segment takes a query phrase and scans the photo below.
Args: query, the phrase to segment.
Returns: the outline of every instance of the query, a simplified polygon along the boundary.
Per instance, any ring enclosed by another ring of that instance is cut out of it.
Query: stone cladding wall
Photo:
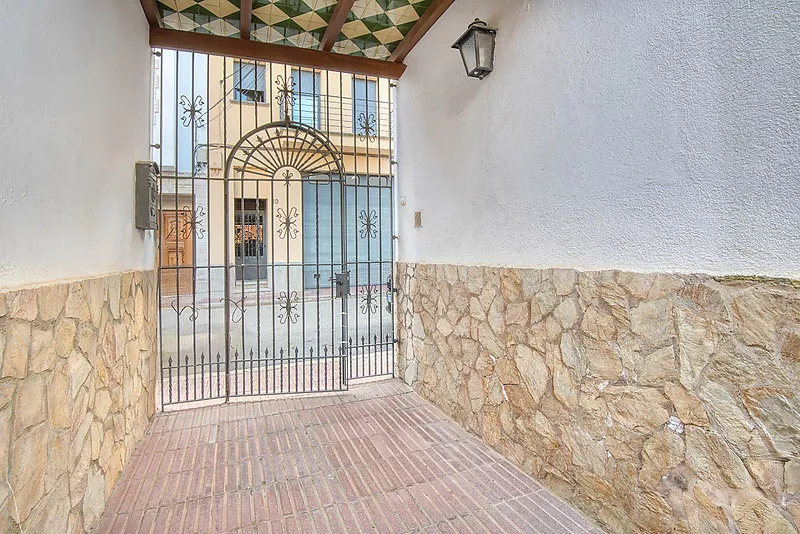
[[[155,410],[157,336],[156,277],[154,271],[131,272],[73,282],[0,292],[0,532],[9,532],[80,533],[94,528],[114,487],[136,444],[140,441]]]
[[[398,376],[464,426],[584,512],[609,532],[795,533],[800,521],[800,287],[794,281],[606,271],[546,270],[399,263],[396,270],[399,339]]]

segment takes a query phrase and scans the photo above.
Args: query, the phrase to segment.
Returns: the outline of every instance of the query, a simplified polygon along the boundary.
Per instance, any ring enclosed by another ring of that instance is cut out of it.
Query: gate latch
[[[335,282],[336,286],[336,292],[335,294],[336,298],[342,298],[346,296],[350,295],[350,272],[349,271],[342,273],[335,273],[335,277],[331,278],[330,280]]]

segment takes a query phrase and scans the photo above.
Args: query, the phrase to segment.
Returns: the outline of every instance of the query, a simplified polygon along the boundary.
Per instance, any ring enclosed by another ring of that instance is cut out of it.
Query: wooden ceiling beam
[[[140,0],[141,6],[151,28],[163,28],[163,23],[160,12],[158,8],[155,0]]]
[[[150,43],[151,47],[189,51],[247,59],[288,64],[311,68],[327,69],[357,74],[395,79],[399,79],[407,67],[403,63],[378,60],[317,50],[307,49],[213,35],[151,27],[150,32]]]
[[[389,57],[389,61],[402,62],[411,51],[427,32],[453,3],[456,0],[434,0],[431,4],[417,21],[402,41],[398,45]]]
[[[320,49],[324,51],[331,51],[337,40],[343,26],[351,10],[355,0],[338,0],[337,4],[331,17],[320,45]]]
[[[240,9],[240,37],[245,40],[249,40],[251,36],[252,8],[252,0],[241,0]]]

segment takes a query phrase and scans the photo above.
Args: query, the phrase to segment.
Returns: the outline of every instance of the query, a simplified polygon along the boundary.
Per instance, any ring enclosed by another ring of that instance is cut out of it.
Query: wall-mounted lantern
[[[495,40],[497,31],[479,19],[475,19],[464,34],[451,47],[459,50],[468,76],[481,79],[485,78],[493,69],[494,60]]]

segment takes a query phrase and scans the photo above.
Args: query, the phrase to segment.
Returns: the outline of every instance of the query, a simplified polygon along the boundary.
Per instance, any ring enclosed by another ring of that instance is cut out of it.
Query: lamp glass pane
[[[494,37],[491,33],[476,31],[477,51],[477,56],[478,66],[482,69],[491,70],[493,67],[493,59]]]
[[[464,64],[468,74],[473,72],[476,67],[477,58],[475,36],[475,32],[473,32],[465,38],[461,43],[460,50]]]

